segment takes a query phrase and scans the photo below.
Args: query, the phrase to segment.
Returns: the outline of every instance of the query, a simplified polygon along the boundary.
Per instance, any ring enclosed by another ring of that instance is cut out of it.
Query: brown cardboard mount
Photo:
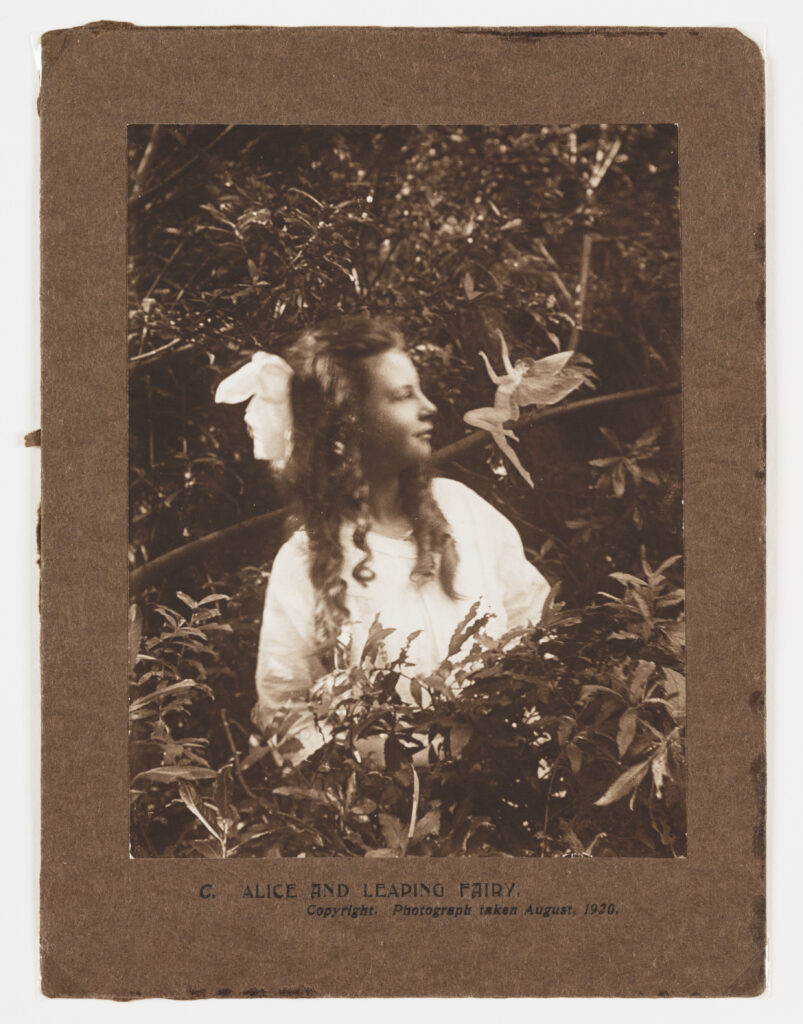
[[[757,47],[734,29],[606,29],[148,28],[102,23],[44,36],[41,100],[42,384],[43,423],[42,590],[43,755],[41,917],[43,991],[52,996],[117,998],[239,996],[715,996],[760,994],[764,987],[764,639],[763,62]],[[127,474],[126,313],[126,125],[151,122],[229,124],[677,123],[681,185],[686,578],[688,591],[689,853],[683,860],[515,859],[225,861],[129,859],[126,753]],[[314,882],[367,885],[441,880],[452,894],[461,882],[514,883],[524,901],[556,905],[613,902],[619,913],[604,917],[522,917],[315,919],[304,899],[242,899],[243,887],[293,884],[305,896]]]

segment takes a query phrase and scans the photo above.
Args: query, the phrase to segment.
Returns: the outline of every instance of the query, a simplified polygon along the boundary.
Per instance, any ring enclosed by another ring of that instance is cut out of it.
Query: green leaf
[[[612,477],[612,484],[614,493],[617,498],[623,497],[626,490],[626,478],[624,464],[620,461],[613,470]]]
[[[395,631],[393,628],[386,629],[381,626],[380,619],[378,612],[369,629],[369,633],[363,648],[360,660],[363,665],[367,662],[374,663],[381,645],[388,636]]]
[[[194,766],[166,766],[146,770],[134,778],[145,778],[159,782],[173,782],[179,780],[193,780],[212,779],[217,777],[217,772],[211,769]]]
[[[636,702],[641,700],[644,694],[647,682],[655,670],[655,662],[640,660],[635,670],[629,686],[629,692],[632,701]]]
[[[667,703],[672,716],[676,722],[682,722],[686,713],[686,680],[683,674],[663,665],[662,670],[666,681],[665,688],[668,699]]]
[[[633,590],[631,593],[634,603],[636,604],[644,619],[648,624],[652,624],[653,618],[649,607],[644,599],[638,591]]]
[[[470,724],[462,722],[456,722],[450,727],[449,740],[449,747],[452,757],[458,758],[470,740],[474,733],[474,729]]]
[[[477,600],[471,607],[455,629],[449,644],[447,657],[453,657],[458,653],[467,639],[483,627],[489,616],[481,616],[475,619],[481,602]]]
[[[228,595],[215,593],[205,597],[197,603],[197,608],[213,602],[222,601],[228,601],[231,599]]]
[[[639,587],[646,587],[646,581],[626,572],[615,572],[609,574],[609,576],[624,584],[628,584]]]
[[[380,812],[378,818],[383,836],[389,848],[389,852],[397,850],[400,846],[404,830],[403,826],[399,819],[389,814]]]
[[[661,479],[658,473],[650,467],[641,466],[642,477],[648,482],[654,485],[659,486],[661,483]]]
[[[371,799],[365,798],[356,803],[351,806],[350,811],[351,814],[359,817],[366,817],[374,813],[377,809],[377,804]]]
[[[179,795],[181,800],[192,813],[199,820],[215,839],[220,840],[221,838],[219,834],[197,805],[197,791],[184,780],[179,780],[178,785]]]
[[[130,674],[134,672],[139,650],[143,627],[143,618],[142,613],[139,607],[136,603],[132,603],[129,608],[128,621],[128,662]]]
[[[656,796],[660,799],[662,795],[662,787],[665,776],[669,776],[667,765],[667,748],[665,743],[653,757],[651,761],[651,766],[653,781],[655,786]]]
[[[327,806],[331,806],[332,802],[325,793],[320,790],[312,788],[307,788],[300,786],[281,786],[273,789],[272,792],[275,795],[292,797],[297,800],[305,801],[309,801]]]
[[[620,760],[622,759],[630,746],[635,735],[637,726],[637,714],[636,710],[632,708],[628,708],[622,715],[619,720],[619,725],[617,735],[617,747]]]
[[[681,555],[677,555],[669,558],[664,561],[655,571],[655,575],[664,573],[666,569],[670,567],[680,560],[682,557]]]
[[[624,702],[623,696],[611,688],[598,684],[585,685],[581,688],[579,696],[582,701],[594,694],[601,693],[606,693],[611,695]]]
[[[424,838],[429,835],[439,835],[441,827],[441,811],[439,807],[433,807],[416,822],[413,838],[419,840]]]
[[[621,444],[615,432],[609,428],[601,426],[600,431],[606,439],[617,451],[621,452],[622,450]]]
[[[248,753],[243,759],[240,766],[242,771],[245,771],[254,764],[260,761],[271,751],[271,747],[266,745],[264,746],[260,745],[251,748]]]
[[[578,746],[575,743],[571,742],[566,746],[566,752],[572,772],[576,775],[578,775],[581,769],[582,763],[582,752]]]
[[[595,806],[605,806],[613,803],[633,792],[645,777],[650,766],[650,758],[627,769],[619,776],[599,799],[595,801]]]

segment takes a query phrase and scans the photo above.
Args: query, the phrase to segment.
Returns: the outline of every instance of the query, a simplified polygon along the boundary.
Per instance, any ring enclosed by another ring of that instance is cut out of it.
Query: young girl
[[[411,634],[419,631],[408,652],[409,671],[423,677],[443,661],[455,628],[476,601],[491,617],[485,632],[496,637],[517,626],[538,622],[550,585],[526,559],[518,532],[504,516],[462,483],[428,474],[435,407],[422,391],[418,375],[398,328],[383,320],[354,317],[306,329],[285,355],[287,362],[264,354],[256,357],[261,384],[246,384],[254,396],[246,417],[254,435],[256,455],[271,459],[282,471],[302,527],[278,551],[270,577],[259,641],[254,721],[266,734],[292,702],[307,695],[315,681],[334,667],[336,651],[351,664],[358,663],[369,629],[376,619],[391,632],[385,639],[388,658],[395,659]],[[324,741],[310,728],[302,757]],[[235,397],[218,394],[218,400],[238,401],[245,393],[235,388]],[[403,680],[397,692],[410,699]]]

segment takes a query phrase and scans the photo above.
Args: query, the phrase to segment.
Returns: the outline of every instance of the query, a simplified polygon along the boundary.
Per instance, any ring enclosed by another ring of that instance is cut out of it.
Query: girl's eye
[[[395,398],[402,400],[407,399],[413,397],[414,392],[412,387],[405,387],[407,388],[399,389],[395,394]]]

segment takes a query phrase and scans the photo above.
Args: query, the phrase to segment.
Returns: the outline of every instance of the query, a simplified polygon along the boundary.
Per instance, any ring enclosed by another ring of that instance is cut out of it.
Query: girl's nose
[[[422,393],[421,415],[425,418],[432,418],[437,412],[437,407],[434,403],[430,401],[428,397]]]

